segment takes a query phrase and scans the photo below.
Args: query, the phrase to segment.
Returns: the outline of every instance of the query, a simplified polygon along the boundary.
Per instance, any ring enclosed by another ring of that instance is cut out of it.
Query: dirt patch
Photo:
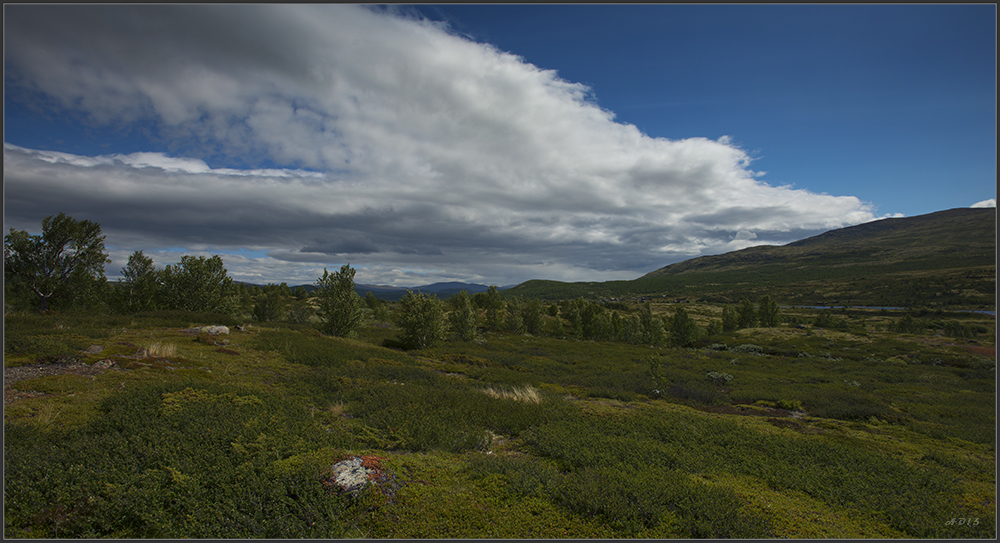
[[[91,365],[76,362],[68,363],[38,364],[4,368],[4,405],[20,400],[42,396],[44,392],[16,390],[11,387],[16,382],[40,377],[65,374],[69,373],[81,375],[98,375],[111,369],[114,365],[98,363]]]

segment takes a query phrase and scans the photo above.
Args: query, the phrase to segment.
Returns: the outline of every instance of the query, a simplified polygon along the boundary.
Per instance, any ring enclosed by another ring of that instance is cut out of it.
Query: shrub
[[[707,375],[708,380],[720,385],[725,385],[733,379],[732,375],[727,373],[721,372],[709,371]]]
[[[408,291],[401,300],[397,324],[401,331],[399,342],[410,348],[424,348],[429,347],[444,339],[446,327],[441,300],[434,296]]]
[[[736,353],[747,354],[755,356],[760,356],[764,354],[764,351],[762,347],[752,344],[743,344],[732,348],[731,351]]]
[[[362,301],[355,289],[354,277],[356,271],[346,263],[339,271],[331,274],[325,268],[322,276],[317,279],[318,288],[316,292],[320,302],[318,313],[321,319],[323,331],[334,336],[349,337],[356,334],[356,330],[363,320]]]
[[[696,382],[684,383],[686,382],[672,383],[666,391],[668,395],[677,399],[693,402],[698,405],[723,405],[729,403],[728,397],[717,389],[713,387]]]

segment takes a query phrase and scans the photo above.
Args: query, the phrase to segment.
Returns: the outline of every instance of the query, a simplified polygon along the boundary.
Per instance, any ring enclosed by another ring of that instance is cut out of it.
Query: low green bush
[[[103,404],[101,416],[83,429],[47,432],[17,424],[5,425],[5,534],[16,537],[127,538],[227,538],[342,537],[347,536],[346,502],[324,489],[318,467],[306,465],[277,472],[274,462],[324,445],[323,432],[315,431],[303,405],[271,393],[195,382],[137,388],[111,398]]]

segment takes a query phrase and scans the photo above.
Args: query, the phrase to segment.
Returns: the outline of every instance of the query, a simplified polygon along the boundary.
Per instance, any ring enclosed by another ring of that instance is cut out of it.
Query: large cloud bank
[[[443,279],[508,284],[532,278],[567,280],[628,279],[682,259],[765,243],[783,243],[825,230],[872,220],[872,209],[855,197],[820,194],[767,184],[751,167],[750,156],[724,138],[671,140],[649,137],[600,108],[585,86],[567,81],[520,58],[452,34],[439,24],[354,6],[318,5],[212,6],[11,6],[6,9],[5,80],[25,96],[42,96],[50,108],[83,116],[90,123],[127,126],[143,122],[182,152],[84,156],[4,145],[5,224],[35,231],[42,217],[59,211],[100,222],[115,251],[113,269],[118,270],[131,250],[232,251],[225,259],[232,276],[242,280],[312,282],[321,268],[352,262],[361,282],[414,285]],[[245,168],[211,168],[205,159],[224,156],[228,164],[250,164]]]

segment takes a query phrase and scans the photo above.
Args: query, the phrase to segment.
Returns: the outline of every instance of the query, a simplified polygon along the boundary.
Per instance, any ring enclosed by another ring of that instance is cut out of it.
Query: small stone
[[[99,369],[107,369],[113,366],[114,362],[109,359],[105,359],[94,363],[92,367]]]

